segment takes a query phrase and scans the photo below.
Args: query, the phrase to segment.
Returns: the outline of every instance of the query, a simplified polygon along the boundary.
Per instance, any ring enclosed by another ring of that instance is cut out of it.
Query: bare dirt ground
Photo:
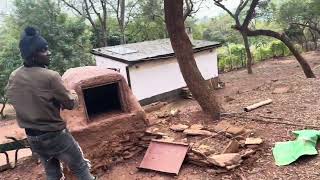
[[[253,67],[254,75],[248,75],[244,69],[223,74],[219,77],[226,85],[226,87],[217,91],[217,94],[221,100],[225,112],[240,112],[246,106],[269,98],[273,100],[272,104],[259,108],[240,117],[223,117],[222,120],[254,130],[255,135],[264,139],[263,145],[258,148],[257,153],[253,155],[243,162],[241,166],[230,171],[222,172],[212,168],[201,167],[185,162],[182,167],[178,176],[174,176],[150,171],[141,171],[136,168],[140,163],[143,157],[144,153],[138,155],[129,160],[117,164],[109,168],[109,170],[100,175],[100,179],[121,180],[142,179],[165,180],[170,179],[191,180],[221,179],[225,180],[230,179],[266,180],[273,179],[295,180],[306,179],[312,180],[319,179],[320,156],[303,157],[289,166],[281,167],[276,167],[272,154],[272,148],[276,142],[281,141],[293,140],[292,131],[302,129],[309,125],[314,125],[316,130],[320,120],[320,83],[319,78],[313,79],[306,79],[303,74],[301,69],[297,62],[291,57],[287,58],[274,59],[257,64]],[[175,133],[169,129],[170,125],[181,123],[189,125],[200,123],[206,126],[212,126],[219,122],[212,121],[208,115],[203,114],[195,101],[191,100],[180,100],[163,107],[160,111],[147,114],[154,127],[160,129],[157,131],[165,133],[177,140],[184,138],[186,137],[180,133]],[[43,169],[40,164],[28,159],[24,160],[20,160],[17,168],[0,173],[0,179],[44,179]],[[320,77],[320,52],[312,52],[304,54],[304,56],[312,67],[317,77]],[[162,119],[158,119],[156,114],[168,110],[177,108],[181,110],[179,116]],[[0,123],[0,140],[10,131],[12,124],[6,121]],[[296,125],[288,125],[249,120],[250,118],[271,121],[290,122]],[[273,93],[276,88],[289,88],[289,91],[284,93]],[[200,137],[188,137],[188,142],[196,142]]]

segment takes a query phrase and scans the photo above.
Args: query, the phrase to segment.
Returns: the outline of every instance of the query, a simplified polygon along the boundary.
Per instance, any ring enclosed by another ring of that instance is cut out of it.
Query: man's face
[[[47,49],[49,48],[46,48],[42,49],[37,52],[36,51],[35,58],[38,64],[41,64],[47,66],[50,64],[50,58],[51,52]]]

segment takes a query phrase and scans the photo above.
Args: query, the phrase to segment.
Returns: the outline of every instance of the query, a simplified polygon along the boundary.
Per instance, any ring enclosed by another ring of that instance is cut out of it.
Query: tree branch
[[[192,0],[185,0],[186,9],[183,15],[183,19],[185,22],[186,19],[191,13],[193,9],[193,4]]]
[[[221,8],[227,12],[233,19],[237,20],[237,19],[233,13],[222,4],[221,5],[220,0],[213,0],[215,3],[215,5]]]
[[[248,27],[249,24],[253,17],[253,16],[255,9],[259,2],[259,0],[252,0],[252,2],[250,6],[250,8],[247,12],[247,15],[245,19],[242,24],[242,27]]]
[[[320,29],[319,29],[315,26],[310,25],[306,24],[298,23],[291,23],[292,25],[296,25],[304,27],[307,27],[315,31],[320,34]]]
[[[130,22],[130,18],[132,14],[132,12],[135,6],[138,4],[139,0],[135,1],[135,3],[132,3],[134,4],[130,7],[127,18],[124,28],[126,28],[127,27],[129,22]]]
[[[99,12],[98,13],[95,7],[93,2],[91,1],[93,0],[89,0],[90,3],[93,10],[97,16],[102,26],[103,22],[102,17],[101,16]]]
[[[107,18],[107,14],[106,1],[104,0],[100,0],[101,6],[102,6],[103,16],[103,21],[105,26],[106,26]],[[106,27],[105,28],[106,30]]]
[[[91,16],[89,9],[87,0],[84,0],[85,8],[84,8],[86,12],[87,18],[90,22],[94,30],[97,31],[97,29],[96,25]]]
[[[62,0],[62,2],[68,6],[70,8],[74,10],[81,16],[84,14],[73,5],[69,3],[65,0]]]
[[[248,36],[266,36],[273,37],[282,41],[289,49],[296,58],[298,62],[302,68],[307,78],[315,78],[315,76],[311,68],[307,62],[301,55],[290,41],[290,39],[283,33],[278,33],[274,31],[270,30],[255,30],[245,29],[246,32]]]
[[[240,17],[239,16],[241,12],[247,4],[248,4],[249,0],[244,0],[246,1],[241,0],[239,6],[238,6],[236,11],[235,14],[236,17]]]

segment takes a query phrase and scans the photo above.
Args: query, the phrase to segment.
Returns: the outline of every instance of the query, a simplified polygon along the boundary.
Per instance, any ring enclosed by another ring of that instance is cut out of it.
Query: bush
[[[269,47],[265,47],[261,46],[263,47],[259,47],[253,51],[253,55],[254,59],[256,59],[258,61],[263,61],[263,60],[271,58],[273,55],[273,54],[270,48]]]
[[[218,50],[219,67],[219,71],[222,72],[224,72],[243,67],[247,66],[246,65],[246,55],[244,46],[240,44],[230,44],[230,45],[223,47]]]
[[[270,49],[273,55],[273,57],[281,57],[291,54],[288,52],[290,52],[286,45],[281,41],[279,40],[275,40],[277,41],[272,41],[269,46]]]

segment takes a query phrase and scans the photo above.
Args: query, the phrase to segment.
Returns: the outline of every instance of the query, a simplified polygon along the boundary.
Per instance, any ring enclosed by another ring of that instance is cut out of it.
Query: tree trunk
[[[312,36],[312,40],[314,44],[314,50],[317,50],[317,45],[318,47],[317,40],[317,36],[315,32],[311,29],[309,27],[309,32],[310,32]]]
[[[0,113],[1,119],[5,119],[6,115],[5,117],[4,111],[7,101],[7,99],[5,99],[2,104],[2,109],[1,107]]]
[[[305,44],[305,48],[306,52],[310,51],[308,43],[308,40],[305,34],[304,33],[303,38]]]
[[[98,46],[94,48],[104,47],[107,46],[106,32],[103,32],[103,30],[101,27],[99,30],[95,30],[95,32],[94,32],[97,42],[96,40],[96,45],[94,46]]]
[[[120,4],[120,29],[121,33],[120,44],[125,44],[125,29],[124,31],[125,27],[125,0],[119,0],[121,1]]]
[[[185,31],[185,27],[183,17],[183,0],[165,0],[164,3],[165,15],[165,19],[166,25],[174,52],[177,58],[181,73],[187,85],[192,93],[194,97],[198,102],[204,112],[208,113],[216,120],[220,119],[220,105],[218,102],[213,89],[210,85],[202,76],[197,66],[195,59],[194,60],[192,45]]]
[[[246,32],[248,36],[267,36],[275,38],[281,40],[289,49],[295,57],[302,68],[306,77],[309,78],[315,78],[315,76],[311,68],[308,63],[302,56],[299,52],[294,46],[285,34],[281,34],[270,30],[251,30],[247,29]]]
[[[250,47],[247,34],[245,32],[241,31],[240,30],[241,35],[242,35],[245,47],[247,58],[247,68],[248,74],[252,74],[253,73],[252,68],[252,55],[250,49]]]

